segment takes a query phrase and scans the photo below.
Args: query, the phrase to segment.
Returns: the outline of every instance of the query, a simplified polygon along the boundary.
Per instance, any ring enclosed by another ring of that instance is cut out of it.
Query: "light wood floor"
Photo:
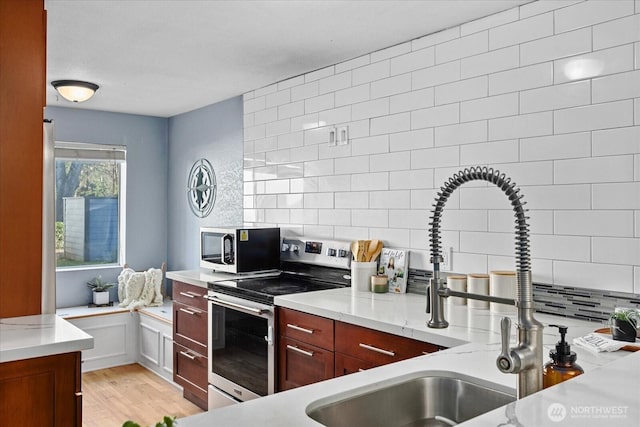
[[[175,416],[179,418],[203,412],[200,408],[183,398],[181,390],[157,375],[138,364],[127,365],[84,373],[82,377],[83,403],[83,427],[121,427],[125,421],[132,420],[143,426],[154,426],[164,415]]]

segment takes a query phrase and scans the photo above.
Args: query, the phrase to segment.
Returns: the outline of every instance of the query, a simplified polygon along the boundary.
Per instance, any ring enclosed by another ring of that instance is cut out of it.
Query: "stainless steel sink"
[[[321,399],[310,404],[306,409],[307,416],[328,427],[377,427],[417,427],[450,426],[446,419],[458,424],[514,401],[515,393],[504,387],[475,378],[451,372],[426,372],[400,377],[380,383]]]

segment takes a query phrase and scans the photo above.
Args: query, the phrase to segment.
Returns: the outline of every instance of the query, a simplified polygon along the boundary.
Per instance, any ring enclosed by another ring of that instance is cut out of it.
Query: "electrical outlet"
[[[440,269],[443,271],[452,271],[452,250],[453,248],[449,246],[450,247],[445,247],[441,252],[442,257],[443,261],[440,265]]]
[[[328,146],[333,147],[337,145],[338,141],[338,132],[335,126],[329,130],[329,137]]]

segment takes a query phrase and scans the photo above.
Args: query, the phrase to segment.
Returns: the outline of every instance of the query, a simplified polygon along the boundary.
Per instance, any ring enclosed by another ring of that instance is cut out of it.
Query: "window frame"
[[[56,272],[64,272],[90,270],[109,269],[124,266],[126,257],[126,239],[126,173],[127,169],[126,152],[126,146],[122,145],[112,145],[82,142],[76,142],[58,141],[56,140],[54,144],[54,166],[58,160],[69,161],[79,160],[94,161],[104,161],[113,160],[119,164],[119,172],[118,217],[118,251],[116,263],[92,264],[59,267],[57,264],[57,257],[55,257],[55,266]],[[55,194],[58,189],[54,181],[54,204],[56,199]]]

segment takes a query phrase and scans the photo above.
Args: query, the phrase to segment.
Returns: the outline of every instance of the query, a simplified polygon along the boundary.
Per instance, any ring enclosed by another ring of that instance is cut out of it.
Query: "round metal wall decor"
[[[188,187],[187,194],[189,205],[194,215],[203,218],[210,214],[214,206],[216,197],[217,187],[215,173],[211,164],[207,159],[200,159],[195,162],[190,171],[188,179]]]

